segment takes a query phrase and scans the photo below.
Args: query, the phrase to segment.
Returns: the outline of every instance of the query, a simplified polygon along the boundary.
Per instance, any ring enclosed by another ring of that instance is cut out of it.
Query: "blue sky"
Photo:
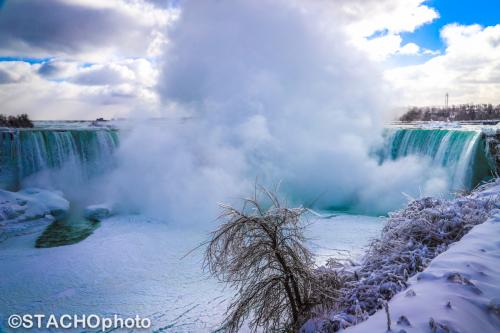
[[[19,56],[0,56],[0,62],[15,62],[19,61],[24,62],[31,64],[38,64],[46,62],[51,60],[53,58],[48,57],[38,58],[25,57]]]
[[[402,33],[403,40],[406,42],[413,42],[423,47],[428,49],[444,51],[444,46],[440,36],[440,31],[443,26],[453,23],[458,23],[463,25],[478,24],[485,26],[491,26],[500,23],[500,0],[431,0],[426,2],[427,5],[438,10],[440,17],[429,24],[424,25],[412,33]]]

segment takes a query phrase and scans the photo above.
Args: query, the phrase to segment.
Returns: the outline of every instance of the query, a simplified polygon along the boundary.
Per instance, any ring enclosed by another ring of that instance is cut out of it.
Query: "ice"
[[[12,238],[0,244],[0,267],[5,274],[0,274],[0,325],[4,325],[7,316],[13,313],[63,313],[140,315],[151,318],[153,325],[152,331],[164,328],[166,332],[209,332],[216,329],[224,316],[229,298],[233,296],[233,292],[205,274],[202,269],[202,247],[186,256],[188,252],[207,239],[208,233],[217,222],[206,226],[206,230],[194,230],[163,221],[154,220],[142,215],[117,215],[103,220],[100,226],[86,239],[76,244],[58,247],[39,249],[32,247],[39,233]],[[319,255],[319,260],[335,253],[337,249],[359,253],[370,237],[378,233],[383,223],[377,218],[365,218],[353,215],[340,215],[329,219],[312,219],[310,228],[311,246]],[[350,225],[357,233],[351,233]],[[368,230],[364,235],[361,230]]]
[[[309,246],[316,256],[317,263],[321,265],[325,263],[328,258],[335,257],[341,259],[357,260],[361,257],[365,250],[364,245],[368,245],[369,241],[378,236],[386,218],[361,215],[342,214],[338,214],[327,219],[312,219],[306,234],[309,240]]]
[[[225,300],[229,293],[202,272],[199,252],[182,258],[203,239],[202,235],[172,228],[166,223],[149,219],[143,216],[117,216],[106,220],[92,235],[83,241],[73,245],[41,249],[34,248],[35,234],[12,238],[0,244],[0,266],[2,270],[0,277],[0,313],[3,317],[13,313],[76,314],[117,314],[134,316],[138,314],[150,318],[155,329],[167,327],[176,332],[206,332],[215,328],[225,311]],[[0,318],[2,326],[6,321]]]
[[[35,188],[29,188],[16,192],[12,192],[4,190],[0,190],[0,242],[10,237],[27,232],[35,227],[44,226],[49,222],[65,218],[69,210],[69,202],[63,197],[61,192],[57,191],[52,191]]]

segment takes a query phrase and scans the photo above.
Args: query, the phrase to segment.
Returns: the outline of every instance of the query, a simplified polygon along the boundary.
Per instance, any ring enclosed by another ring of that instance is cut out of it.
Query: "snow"
[[[166,222],[152,219],[142,215],[117,215],[103,220],[98,228],[86,239],[76,244],[42,249],[32,247],[42,231],[10,238],[0,244],[0,269],[6,274],[0,274],[0,332],[7,316],[13,313],[65,313],[138,315],[151,318],[154,331],[164,328],[166,332],[209,332],[215,330],[225,314],[227,303],[234,293],[202,272],[202,249],[183,257],[208,237],[208,232],[215,228],[215,222],[194,230]],[[329,219],[312,220],[309,235],[313,240],[312,247],[324,257],[348,250],[354,253],[361,253],[361,247],[379,232],[383,224],[379,218],[374,218],[349,215],[340,215]],[[354,227],[358,232],[351,232]]]
[[[500,279],[498,267],[500,267],[500,209],[500,181],[498,181],[480,187],[470,195],[451,200],[424,198],[412,202],[405,208],[390,215],[380,237],[372,243],[360,266],[344,267],[339,270],[345,280],[337,308],[320,312],[302,327],[301,332],[332,332],[351,327],[353,332],[387,332],[387,305],[394,332],[404,332],[497,332],[500,325],[498,306]]]
[[[69,209],[69,202],[63,197],[61,192],[57,191],[52,191],[35,188],[28,188],[17,192],[11,192],[4,190],[0,190],[0,242],[10,237],[31,231],[34,228],[47,225],[47,223],[62,219],[67,216]]]
[[[438,129],[447,129],[460,128],[461,126],[461,124],[457,122],[434,121],[432,121],[422,126],[421,127],[421,128]]]
[[[393,332],[404,330],[409,333],[414,332],[431,332],[431,321],[436,328],[435,332],[470,332],[495,333],[500,331],[500,312],[499,308],[500,286],[500,210],[494,216],[484,223],[475,227],[458,242],[454,244],[446,251],[434,259],[426,269],[410,279],[407,291],[396,295],[389,303]],[[345,330],[350,333],[387,333],[386,315],[382,310],[366,321]],[[411,326],[405,325],[401,318],[406,318]]]
[[[73,245],[39,249],[32,247],[38,235],[32,234],[8,239],[0,244],[0,265],[2,272],[0,276],[0,327],[6,323],[7,316],[13,313],[76,314],[117,314],[134,316],[138,314],[151,319],[154,329],[168,328],[176,332],[206,332],[215,328],[225,311],[225,298],[230,294],[201,271],[200,255],[182,257],[203,240],[203,235],[176,229],[163,222],[149,219],[143,216],[118,216],[107,219],[85,240]]]
[[[42,229],[32,229],[28,232],[16,233],[17,237],[5,237],[0,243],[0,332],[9,314],[16,313],[74,313],[107,315],[116,314],[147,317],[152,320],[153,329],[171,332],[212,332],[223,319],[228,301],[234,293],[202,272],[201,250],[184,255],[207,238],[207,232],[215,226],[210,224],[195,230],[137,215],[118,215],[102,219],[100,227],[86,239],[76,244],[66,246],[38,249],[33,246]],[[431,332],[431,318],[436,332],[443,331],[445,326],[460,332],[497,332],[499,327],[500,267],[500,209],[492,210],[494,217],[475,227],[459,241],[437,256],[424,271],[410,278],[408,288],[393,297],[388,304],[394,332]],[[328,258],[350,251],[350,256],[358,257],[363,253],[362,248],[381,231],[383,219],[363,216],[339,215],[320,219],[312,218],[308,236],[311,240],[309,245],[318,256],[318,262],[323,263]],[[68,210],[69,204],[60,193],[35,189],[29,189],[15,193],[0,191],[2,230],[34,223],[42,226],[55,218],[49,214],[62,214]],[[457,217],[475,216],[480,202],[487,202],[500,193],[500,184],[482,189],[471,196],[455,200],[450,209],[457,209],[456,216],[448,210],[440,212],[440,206],[425,208],[424,213],[431,217],[441,214]],[[365,321],[347,330],[353,332],[386,332],[386,314],[382,309]],[[109,211],[110,207],[103,205],[88,206],[88,213]],[[18,212],[8,218],[8,208]]]

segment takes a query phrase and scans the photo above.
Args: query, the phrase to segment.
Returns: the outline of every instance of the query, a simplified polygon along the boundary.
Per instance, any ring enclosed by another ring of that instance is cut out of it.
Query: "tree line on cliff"
[[[500,120],[500,105],[484,104],[464,104],[460,105],[454,105],[446,107],[431,106],[421,107],[412,107],[404,114],[398,119],[403,122],[420,121],[462,121],[485,120]]]
[[[1,114],[0,115],[0,127],[19,128],[31,128],[34,126],[32,122],[29,118],[27,114],[22,114],[15,116],[11,116],[13,115],[8,116]]]

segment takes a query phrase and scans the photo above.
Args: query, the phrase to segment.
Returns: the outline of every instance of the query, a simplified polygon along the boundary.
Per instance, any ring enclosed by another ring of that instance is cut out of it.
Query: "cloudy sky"
[[[153,116],[165,115],[165,100],[159,97],[158,79],[165,75],[163,65],[169,45],[169,33],[182,15],[183,0],[0,0],[0,98],[1,112],[9,114],[28,113],[33,119],[85,119],[121,117],[142,115]],[[392,87],[397,106],[443,104],[445,93],[450,93],[450,103],[500,103],[500,17],[500,2],[488,0],[465,1],[461,0],[313,0],[334,7],[335,15],[325,25],[341,25],[351,44],[360,50],[383,71],[383,75]]]

